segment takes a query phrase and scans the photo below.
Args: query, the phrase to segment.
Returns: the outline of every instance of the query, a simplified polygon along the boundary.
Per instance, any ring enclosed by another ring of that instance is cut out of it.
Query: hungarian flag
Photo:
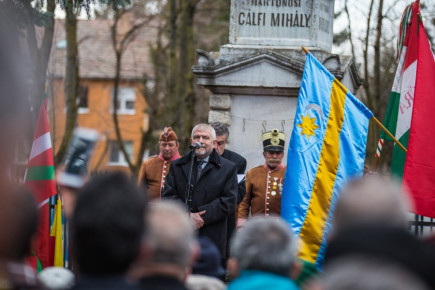
[[[434,55],[431,49],[425,29],[422,22],[419,8],[418,1],[413,3],[413,10],[411,22],[409,41],[412,44],[413,50],[409,49],[409,58],[407,57],[404,66],[413,67],[415,76],[414,83],[415,88],[412,95],[405,96],[403,102],[405,106],[413,101],[411,124],[409,132],[408,150],[406,158],[403,176],[403,182],[410,189],[414,203],[416,214],[435,218],[435,127],[433,123],[433,117],[435,109],[435,62]]]
[[[415,82],[416,66],[416,58],[417,44],[410,41],[410,29],[412,17],[412,4],[406,7],[402,16],[398,44],[398,52],[399,60],[391,92],[389,101],[384,119],[384,125],[396,138],[406,149],[408,144],[409,132],[411,120]],[[393,155],[391,167],[391,173],[398,178],[402,178],[406,154],[399,146],[395,145],[393,151]],[[382,130],[376,153],[376,157],[380,157],[381,152],[384,140],[394,141]]]
[[[432,124],[432,113],[435,108],[435,63],[433,54],[422,21],[418,1],[417,1],[407,7],[402,17],[401,31],[399,41],[403,41],[403,48],[399,50],[400,58],[384,122],[385,127],[408,149],[407,153],[403,152],[398,146],[394,146],[391,172],[398,177],[403,177],[403,182],[410,189],[415,208],[415,213],[424,216],[435,217],[435,195],[432,191],[435,187],[435,166],[433,162],[435,158],[435,128]],[[389,139],[383,131],[378,148],[382,146],[383,139]]]
[[[31,190],[37,202],[39,210],[39,224],[37,234],[37,245],[34,251],[36,256],[39,260],[43,268],[48,266],[52,266],[53,262],[49,258],[50,249],[49,248],[49,197],[56,194],[55,174],[52,148],[46,106],[46,99],[41,107],[35,130],[34,138],[25,177],[25,186]]]

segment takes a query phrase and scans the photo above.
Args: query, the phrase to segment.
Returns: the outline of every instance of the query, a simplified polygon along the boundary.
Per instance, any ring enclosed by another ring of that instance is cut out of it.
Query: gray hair
[[[339,259],[324,268],[324,272],[318,281],[324,290],[345,290],[349,289],[358,290],[382,290],[386,289],[405,290],[410,289],[417,290],[424,290],[429,289],[420,277],[418,277],[406,269],[395,263],[386,260],[359,256],[351,256]]]
[[[172,264],[183,268],[188,266],[191,252],[195,244],[195,237],[194,230],[187,212],[178,204],[172,201],[159,201],[154,203],[150,203],[147,219],[147,232],[144,238],[144,243],[151,249],[151,259],[153,263],[160,264]]]
[[[200,130],[206,130],[211,132],[211,136],[212,140],[216,140],[216,132],[214,128],[211,125],[203,123],[199,123],[201,124],[197,124],[192,130],[191,134],[191,138],[193,139],[194,133],[195,131]]]
[[[259,270],[269,272],[288,277],[295,261],[296,243],[296,239],[290,229],[288,224],[280,218],[276,217],[255,217],[247,221],[246,225],[239,230],[234,237],[231,247],[231,255],[237,260],[240,271],[245,270]]]
[[[397,182],[384,180],[381,177],[372,175],[349,182],[342,191],[335,208],[333,224],[334,224],[334,231],[337,232],[343,229],[362,224],[371,224],[401,227],[407,230],[408,222],[408,218],[409,202],[406,191]]]
[[[214,128],[217,136],[221,136],[225,135],[227,138],[228,140],[229,136],[229,131],[228,127],[224,124],[220,122],[213,122],[209,124]]]

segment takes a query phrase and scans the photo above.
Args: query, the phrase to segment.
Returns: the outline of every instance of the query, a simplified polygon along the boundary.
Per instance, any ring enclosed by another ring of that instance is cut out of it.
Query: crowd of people
[[[435,262],[435,247],[430,239],[420,240],[408,232],[408,214],[412,207],[403,188],[391,181],[374,174],[352,181],[343,189],[335,207],[332,230],[329,234],[324,266],[320,270],[297,258],[298,240],[286,222],[279,217],[284,173],[287,168],[281,163],[284,156],[285,135],[275,129],[263,134],[264,164],[250,169],[245,176],[246,160],[240,155],[225,148],[229,138],[228,128],[221,123],[197,124],[192,130],[190,151],[180,157],[177,134],[170,128],[165,128],[159,139],[159,155],[150,157],[144,163],[137,183],[122,173],[116,172],[93,177],[81,189],[62,188],[64,204],[70,224],[69,229],[73,270],[74,274],[62,275],[55,271],[44,270],[39,276],[24,262],[32,249],[37,226],[37,206],[30,192],[13,184],[0,197],[0,280],[0,289],[232,289],[435,289],[435,276],[431,273]]]

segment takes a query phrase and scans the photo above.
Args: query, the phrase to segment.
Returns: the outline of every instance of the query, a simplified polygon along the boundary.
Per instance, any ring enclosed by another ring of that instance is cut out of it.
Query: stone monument
[[[198,83],[211,91],[210,103],[209,122],[219,121],[229,125],[230,135],[229,149],[236,151],[248,160],[247,169],[264,163],[261,137],[263,132],[278,128],[286,134],[286,154],[291,134],[305,59],[301,46],[305,46],[322,64],[354,94],[362,83],[354,59],[350,56],[331,54],[333,33],[334,0],[231,0],[230,34],[229,43],[221,47],[219,52],[206,52],[198,50],[199,57],[197,65],[193,67],[193,72],[197,75]]]

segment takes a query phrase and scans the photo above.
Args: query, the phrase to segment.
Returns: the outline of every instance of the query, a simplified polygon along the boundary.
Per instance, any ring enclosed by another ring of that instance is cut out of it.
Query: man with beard
[[[147,159],[143,164],[139,176],[139,185],[146,187],[149,200],[160,199],[162,190],[165,182],[165,178],[169,170],[172,161],[181,157],[178,151],[179,147],[178,139],[176,134],[171,127],[166,127],[159,137],[159,147],[160,153]]]
[[[226,258],[227,242],[227,222],[229,215],[234,214],[236,205],[236,199],[238,188],[236,171],[237,173],[237,168],[234,163],[220,156],[214,148],[217,142],[215,130],[209,124],[198,124],[193,128],[191,136],[191,143],[194,148],[187,154],[181,158],[173,162],[165,182],[165,186],[162,194],[162,198],[176,200],[183,202],[190,213],[190,217],[195,229],[198,230],[198,235],[208,237],[216,246],[219,250],[222,258]]]
[[[281,203],[281,199],[283,183],[286,167],[281,163],[284,156],[285,134],[276,129],[271,131],[264,133],[262,137],[263,143],[263,155],[265,158],[265,164],[253,168],[246,173],[246,194],[243,200],[238,207],[238,216],[237,227],[243,226],[247,219],[250,211],[252,215],[280,215]]]

